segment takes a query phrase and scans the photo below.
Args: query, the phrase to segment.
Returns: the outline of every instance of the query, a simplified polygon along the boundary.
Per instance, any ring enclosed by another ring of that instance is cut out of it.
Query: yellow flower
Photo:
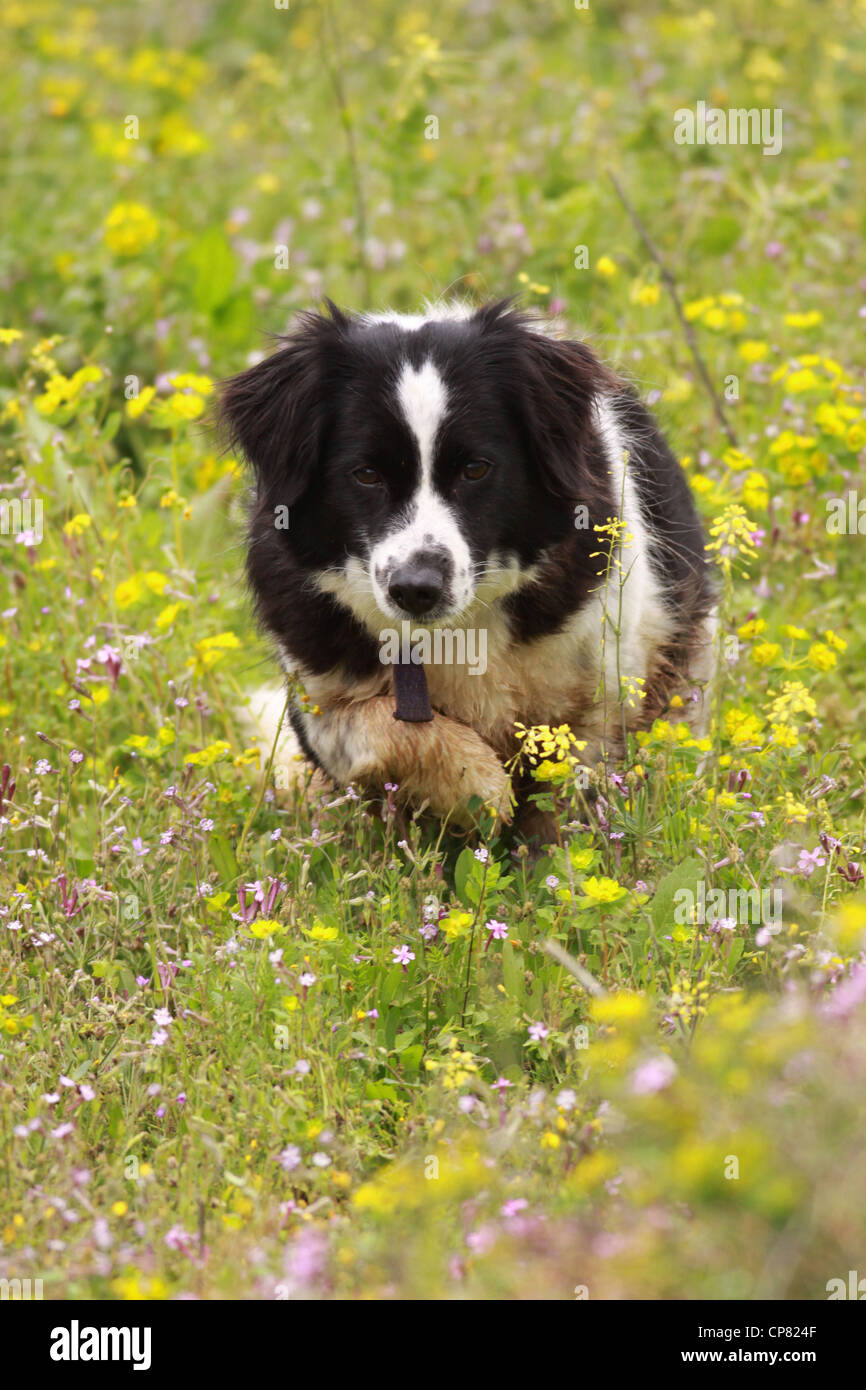
[[[722,330],[727,324],[728,320],[728,316],[724,309],[714,306],[706,310],[702,317],[702,320],[705,326],[715,330]]]
[[[753,340],[749,339],[742,342],[739,346],[738,350],[740,355],[746,362],[751,363],[762,361],[767,355],[769,351],[769,347],[766,342],[759,340]]]
[[[715,305],[716,301],[715,297],[711,296],[707,296],[696,300],[687,302],[683,307],[685,317],[689,321],[699,318]]]
[[[600,257],[596,264],[596,272],[606,278],[613,278],[618,272],[618,265],[609,257],[605,255]]]
[[[130,418],[135,419],[139,418],[145,411],[156,394],[154,386],[146,386],[137,397],[132,398],[127,402],[126,411]]]
[[[155,621],[155,626],[161,631],[167,629],[173,624],[178,613],[183,607],[183,602],[178,602],[168,605],[160,611]]]
[[[774,743],[779,747],[789,749],[796,747],[799,742],[799,735],[796,729],[792,726],[783,722],[771,724],[772,738]]]
[[[753,459],[740,450],[732,447],[725,450],[722,456],[722,462],[731,470],[736,472],[755,467]]]
[[[565,781],[570,777],[572,770],[569,760],[554,762],[548,759],[543,761],[531,770],[533,779],[557,784]]]
[[[586,907],[593,904],[602,905],[607,905],[621,900],[627,896],[627,889],[615,880],[604,876],[591,876],[585,880],[581,886],[586,902]]]
[[[731,741],[736,745],[752,743],[760,739],[763,725],[761,719],[756,715],[748,711],[736,709],[726,711],[724,718],[725,729]]]
[[[851,424],[846,432],[845,437],[845,441],[848,448],[853,452],[859,452],[866,444],[866,424],[862,423]]]
[[[151,1300],[155,1301],[164,1300],[167,1296],[168,1291],[167,1286],[161,1278],[157,1276],[148,1278],[136,1273],[132,1273],[112,1279],[112,1287],[121,1299],[129,1301]]]
[[[320,921],[316,921],[311,929],[304,929],[304,933],[312,940],[327,942],[336,941],[339,937],[339,932],[337,927],[333,926],[327,926]]]
[[[556,726],[539,725],[528,728],[519,722],[514,724],[515,738],[521,742],[520,757],[532,759],[549,758],[555,761],[567,760],[576,761],[573,753],[582,751],[586,746],[585,741],[578,741],[567,724]]]
[[[754,471],[749,473],[743,481],[742,496],[744,502],[749,509],[757,511],[766,509],[769,501],[769,489],[767,481],[763,474]]]
[[[828,645],[839,651],[846,651],[848,644],[846,640],[840,637],[832,630],[826,630],[823,634]]]
[[[118,255],[130,257],[138,255],[142,250],[156,240],[159,230],[159,224],[153,213],[144,205],[133,202],[122,202],[115,205],[106,218],[103,225],[104,238],[110,250]]]
[[[439,925],[448,941],[454,941],[465,935],[471,926],[473,919],[472,913],[464,912],[453,908],[446,916],[441,919]]]
[[[169,379],[172,386],[178,391],[184,391],[191,390],[203,396],[210,394],[213,390],[213,381],[208,376],[192,373],[179,373]]]
[[[770,699],[765,708],[768,718],[772,721],[790,721],[796,714],[803,714],[808,718],[815,718],[817,714],[817,704],[807,689],[799,680],[783,683],[781,691],[777,694],[769,693]]]
[[[837,407],[829,402],[825,401],[819,404],[813,415],[814,422],[823,433],[832,437],[841,437],[845,432],[845,424],[840,412]]]
[[[186,764],[197,766],[211,766],[229,756],[231,749],[230,744],[223,740],[219,740],[198,751],[187,755],[184,760]]]
[[[236,635],[232,632],[228,631],[206,638],[195,644],[196,657],[188,659],[186,665],[194,667],[200,673],[208,670],[226,655],[228,651],[240,648],[241,644]]]
[[[709,528],[712,539],[706,546],[707,551],[715,554],[718,562],[726,574],[730,574],[736,559],[741,559],[747,563],[757,555],[752,538],[752,532],[757,528],[739,504],[732,504],[725,509],[724,513],[713,521]]]
[[[753,649],[751,655],[754,662],[760,666],[766,666],[771,664],[776,661],[781,652],[781,648],[778,643],[766,642],[756,645]]]
[[[46,380],[44,393],[36,398],[35,403],[37,410],[42,414],[51,414],[62,407],[76,403],[85,386],[103,379],[103,370],[93,364],[77,370],[70,379],[58,373],[54,373]]]
[[[829,671],[837,665],[837,658],[835,652],[828,646],[821,642],[816,642],[809,648],[808,656],[813,666],[820,671]]]
[[[205,402],[199,395],[185,392],[179,392],[160,404],[160,423],[170,426],[181,421],[191,421],[199,418],[205,410]]]
[[[690,399],[694,391],[693,383],[688,378],[681,376],[674,376],[669,381],[662,393],[664,401],[674,404],[680,404]]]
[[[20,330],[12,328],[0,328],[0,344],[7,345],[11,344],[18,340],[23,336]]]
[[[647,1020],[649,1013],[649,1003],[645,996],[625,991],[621,991],[617,993],[594,999],[591,1005],[591,1013],[594,1020],[599,1023],[611,1027],[637,1028]]]
[[[285,931],[285,927],[278,921],[274,919],[260,919],[250,924],[248,928],[251,935],[260,940]]]
[[[81,534],[92,525],[92,519],[88,514],[83,513],[74,515],[64,526],[64,534],[71,536],[76,536]]]
[[[136,574],[116,586],[114,593],[115,602],[119,608],[124,609],[131,606],[140,599],[144,591],[144,586],[141,576]]]
[[[820,388],[823,384],[821,380],[811,368],[803,368],[793,372],[788,376],[786,384],[787,389],[795,393],[799,393]]]
[[[808,328],[816,326],[823,321],[823,315],[818,309],[805,312],[795,312],[784,315],[784,321],[788,326],[796,328]]]
[[[204,136],[193,128],[182,114],[172,113],[165,116],[160,123],[156,141],[157,152],[161,154],[173,154],[183,157],[197,154],[207,147],[207,142]]]
[[[648,283],[638,280],[632,283],[630,291],[630,299],[632,303],[645,307],[655,306],[660,300],[660,286],[656,283]]]

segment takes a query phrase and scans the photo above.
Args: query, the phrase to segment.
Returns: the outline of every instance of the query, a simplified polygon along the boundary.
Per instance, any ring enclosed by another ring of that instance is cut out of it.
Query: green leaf
[[[465,847],[458,858],[454,871],[455,885],[455,890],[460,901],[467,905],[473,906],[477,904],[477,900],[468,895],[467,888],[472,870],[477,863],[472,850]]]
[[[419,1072],[424,1051],[423,1044],[418,1043],[406,1048],[400,1054],[401,1065],[411,1072]]]
[[[698,882],[705,878],[706,869],[702,861],[694,857],[685,860],[660,880],[654,897],[650,906],[650,916],[656,931],[663,933],[669,929],[672,922],[675,906],[675,896],[681,889],[688,889],[692,894],[696,894]]]
[[[227,238],[219,228],[212,227],[200,238],[186,255],[185,264],[191,273],[193,302],[200,311],[210,315],[228,300],[233,290],[235,277],[235,259]]]
[[[729,976],[732,976],[745,948],[745,940],[741,937],[735,937],[732,941],[727,957],[727,964]]]
[[[230,885],[237,881],[240,876],[240,872],[231,843],[225,836],[217,834],[210,837],[209,845],[211,859],[223,883]]]
[[[703,226],[699,234],[697,244],[701,251],[711,255],[722,255],[731,250],[740,237],[741,229],[739,220],[731,214],[722,214],[709,219]]]
[[[522,1002],[525,998],[525,986],[523,954],[514,947],[507,940],[503,943],[502,956],[503,981],[507,994],[512,998]]]
[[[381,987],[378,1004],[381,1013],[385,1011],[390,1004],[396,992],[402,977],[402,967],[396,964],[388,973]]]

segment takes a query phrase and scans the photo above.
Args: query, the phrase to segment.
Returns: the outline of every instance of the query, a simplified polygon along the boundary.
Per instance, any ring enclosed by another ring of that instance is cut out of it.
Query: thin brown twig
[[[732,446],[738,447],[737,437],[727,418],[705,362],[701,354],[693,326],[685,316],[674,278],[649,234],[648,230],[627,196],[619,180],[609,168],[607,172],[617,195],[652,260],[658,266],[661,278],[669,294],[688,346],[699,374],[712,404],[718,424]]]

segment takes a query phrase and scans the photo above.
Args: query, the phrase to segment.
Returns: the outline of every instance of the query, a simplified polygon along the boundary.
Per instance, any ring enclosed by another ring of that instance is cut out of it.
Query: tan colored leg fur
[[[431,722],[414,724],[394,719],[394,697],[375,697],[363,702],[332,706],[321,717],[328,721],[328,740],[352,750],[346,780],[378,793],[386,780],[398,783],[402,796],[417,805],[426,800],[436,816],[465,812],[470,798],[476,796],[492,806],[506,823],[511,819],[508,777],[499,759],[485,741],[469,727],[436,712]]]

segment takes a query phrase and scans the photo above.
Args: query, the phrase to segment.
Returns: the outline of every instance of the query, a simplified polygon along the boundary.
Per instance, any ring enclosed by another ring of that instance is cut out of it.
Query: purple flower
[[[671,1084],[676,1075],[677,1069],[675,1064],[669,1056],[663,1054],[656,1057],[648,1059],[637,1066],[631,1076],[630,1087],[633,1094],[638,1095],[654,1094]]]
[[[549,1030],[544,1023],[538,1022],[530,1025],[528,1030],[530,1038],[534,1041],[538,1042],[542,1041],[549,1036]]]
[[[513,1217],[528,1207],[528,1201],[523,1198],[514,1198],[506,1201],[501,1208],[501,1215],[506,1218]]]
[[[832,1018],[845,1018],[866,1000],[866,968],[855,963],[849,977],[845,979],[836,987],[824,1009],[825,1014]]]
[[[800,851],[797,866],[797,873],[807,878],[811,876],[815,869],[823,866],[826,862],[826,856],[819,845],[811,852],[804,849]]]

